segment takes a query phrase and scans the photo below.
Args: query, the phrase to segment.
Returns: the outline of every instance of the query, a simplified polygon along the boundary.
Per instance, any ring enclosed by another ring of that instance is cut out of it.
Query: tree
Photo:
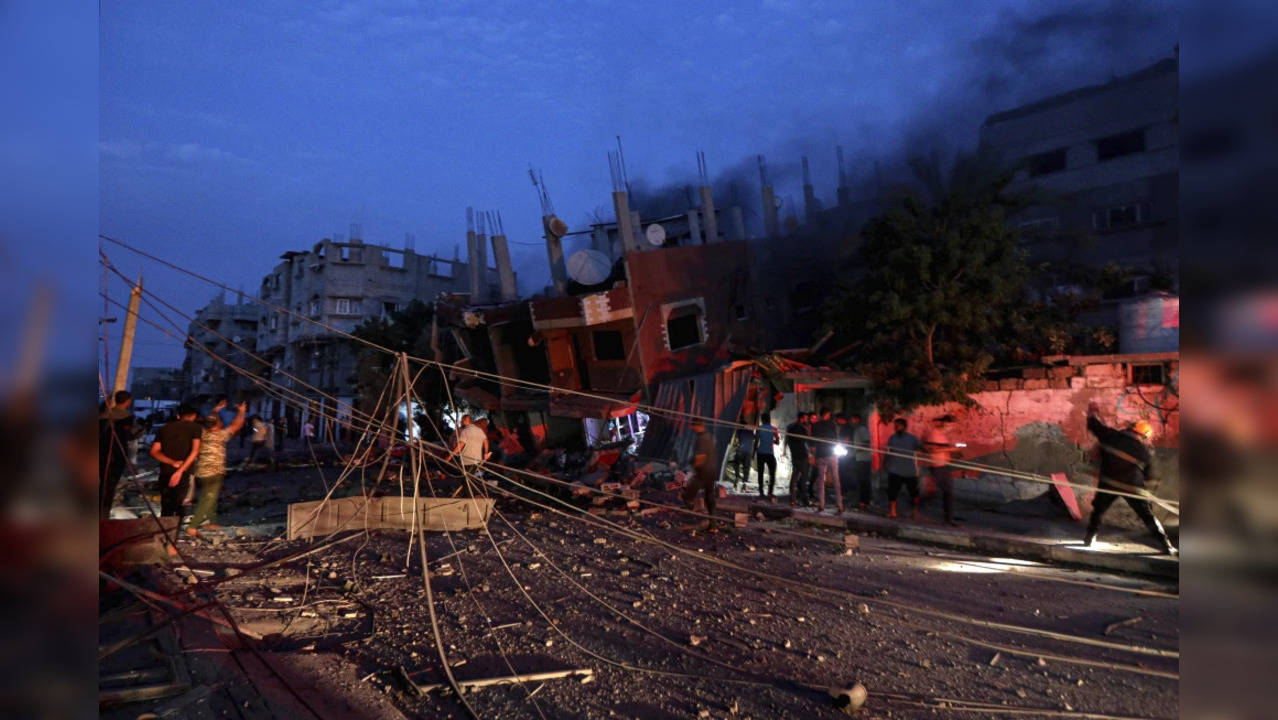
[[[434,358],[431,343],[431,329],[435,316],[433,307],[414,299],[404,308],[391,312],[386,316],[365,321],[352,332],[356,337],[396,352],[404,352],[413,357]],[[363,343],[354,343],[357,350],[356,374],[352,379],[359,394],[361,410],[371,413],[381,397],[384,410],[386,402],[394,400],[381,396],[390,383],[391,373],[398,370],[397,357],[378,348],[371,347]],[[418,374],[419,365],[413,364],[409,369],[415,377],[414,391],[425,406],[430,418],[440,422],[439,409],[444,403],[447,396],[439,369],[427,368]]]
[[[1023,288],[1029,270],[1015,230],[1005,217],[1025,202],[1006,190],[1010,175],[996,172],[983,158],[972,156],[958,159],[946,175],[935,158],[911,163],[922,189],[908,192],[893,207],[865,225],[861,252],[865,273],[828,307],[830,324],[853,343],[853,366],[875,382],[879,406],[886,411],[905,411],[918,405],[955,401],[971,404],[970,393],[979,389],[985,372],[1002,349],[996,331],[1023,324]]]

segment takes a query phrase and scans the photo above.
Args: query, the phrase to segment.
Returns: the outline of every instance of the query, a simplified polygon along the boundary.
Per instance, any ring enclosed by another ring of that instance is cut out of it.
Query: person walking
[[[714,516],[718,493],[716,484],[719,476],[719,462],[713,435],[707,431],[703,420],[694,419],[691,428],[694,432],[693,455],[693,472],[683,491],[681,499],[687,509],[692,510],[698,493],[704,492],[704,499],[708,520],[706,528],[707,532],[717,532]]]
[[[1088,406],[1087,428],[1098,440],[1101,452],[1098,486],[1084,539],[1084,546],[1090,546],[1096,538],[1102,517],[1120,496],[1105,490],[1116,490],[1137,495],[1149,494],[1145,487],[1151,478],[1152,459],[1148,446],[1153,434],[1153,427],[1145,420],[1138,420],[1123,431],[1105,425],[1098,417],[1098,404],[1093,400]],[[1178,552],[1155,515],[1150,500],[1123,495],[1124,499],[1159,543],[1164,553],[1174,555]]]
[[[228,441],[241,429],[245,421],[246,403],[237,404],[237,413],[229,425],[224,424],[221,412],[228,403],[223,398],[206,419],[195,467],[194,477],[199,487],[199,497],[186,531],[191,536],[197,536],[201,525],[210,530],[217,529],[217,503],[226,475],[226,453]]]
[[[791,461],[790,486],[790,497],[789,502],[792,507],[797,505],[808,505],[810,498],[810,469],[808,439],[809,429],[805,422],[806,414],[799,413],[794,422],[787,426],[786,431],[785,452]]]
[[[903,486],[907,490],[912,503],[911,519],[916,521],[919,501],[919,475],[917,454],[921,446],[919,438],[907,431],[908,424],[905,418],[899,417],[894,420],[894,432],[887,440],[887,452],[885,466],[888,474],[889,518],[897,518],[897,499]]]
[[[755,442],[756,464],[759,477],[759,494],[761,499],[765,498],[764,487],[764,478],[766,469],[768,476],[766,497],[771,504],[776,502],[774,495],[776,468],[775,446],[779,444],[779,431],[771,422],[771,414],[765,411],[761,416],[761,423],[755,435]]]
[[[952,443],[947,433],[953,422],[953,417],[947,414],[934,419],[931,427],[925,435],[922,442],[926,453],[925,466],[942,497],[944,520],[948,525],[958,525],[954,513],[954,498],[952,474],[949,466],[954,452],[958,445]]]
[[[121,477],[130,459],[129,444],[139,434],[136,419],[132,411],[132,395],[127,391],[121,390],[114,393],[110,406],[102,411],[98,421],[99,451],[99,507],[100,519],[108,520]]]
[[[827,482],[832,483],[836,498],[837,513],[842,514],[844,509],[841,487],[839,481],[838,457],[836,453],[836,446],[839,440],[837,427],[832,417],[830,408],[821,408],[820,419],[813,428],[812,435],[816,439],[814,451],[816,463],[818,512],[825,512]]]
[[[194,407],[184,404],[177,408],[175,420],[166,424],[157,432],[149,453],[159,464],[159,480],[161,499],[161,516],[181,518],[183,501],[187,494],[191,471],[198,456],[203,428],[195,419],[199,413]]]
[[[872,441],[869,429],[859,414],[852,414],[850,425],[852,429],[849,453],[852,458],[851,466],[852,472],[858,491],[858,508],[868,510],[872,502],[872,488],[873,484],[872,469]]]

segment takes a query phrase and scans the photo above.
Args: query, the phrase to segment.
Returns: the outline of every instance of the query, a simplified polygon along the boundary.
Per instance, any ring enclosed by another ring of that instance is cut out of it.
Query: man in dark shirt
[[[716,532],[714,513],[718,492],[717,483],[719,476],[719,459],[716,452],[713,434],[707,432],[704,421],[694,419],[692,429],[695,434],[693,450],[693,473],[682,494],[682,499],[686,507],[692,510],[698,492],[704,491],[706,511],[710,518],[707,524],[707,531]]]
[[[1094,400],[1088,406],[1087,428],[1097,438],[1101,451],[1098,489],[1093,501],[1093,507],[1083,544],[1090,546],[1095,538],[1103,515],[1120,496],[1104,491],[1110,489],[1139,495],[1145,493],[1144,488],[1150,477],[1151,456],[1147,445],[1154,431],[1147,421],[1139,420],[1123,431],[1106,426],[1097,416],[1098,406]],[[1158,541],[1166,554],[1176,554],[1177,550],[1154,514],[1149,500],[1123,495],[1128,504]]]
[[[198,413],[194,407],[184,404],[179,406],[176,413],[177,419],[160,428],[150,449],[150,454],[159,464],[159,480],[161,496],[161,515],[181,517],[182,506],[190,484],[194,464],[198,456],[203,426],[195,421]]]
[[[800,413],[794,422],[786,427],[786,451],[791,461],[790,488],[790,505],[807,505],[810,501],[810,470],[808,442],[806,438],[810,430],[804,422],[805,414]]]
[[[839,478],[838,457],[834,451],[839,439],[837,426],[833,420],[830,408],[821,408],[820,419],[813,428],[812,435],[816,440],[814,451],[817,477],[817,498],[819,512],[825,512],[826,482],[832,483],[835,490],[837,511],[840,515],[844,512],[844,508]]]
[[[99,442],[99,505],[100,519],[108,519],[120,479],[129,461],[128,445],[135,437],[136,420],[131,410],[132,396],[128,391],[121,390],[114,393],[110,407],[101,414],[98,424]]]

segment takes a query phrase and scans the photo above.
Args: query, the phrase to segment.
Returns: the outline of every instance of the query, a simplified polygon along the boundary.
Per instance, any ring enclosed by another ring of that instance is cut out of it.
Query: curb
[[[855,532],[980,552],[989,554],[1092,569],[1175,580],[1179,580],[1179,560],[1173,557],[1107,553],[1054,543],[1037,541],[1020,536],[997,532],[913,524],[859,513],[842,516],[819,514],[813,511],[734,498],[720,498],[718,508],[728,512],[746,512],[752,517],[761,512],[768,519],[790,519],[806,524],[843,529]]]

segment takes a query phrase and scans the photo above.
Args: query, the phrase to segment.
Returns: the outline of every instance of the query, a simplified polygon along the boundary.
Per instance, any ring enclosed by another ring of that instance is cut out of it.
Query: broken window
[[[403,269],[404,265],[404,252],[389,250],[384,250],[383,253],[387,266],[396,269]]]
[[[311,298],[309,310],[312,317],[317,317],[321,314],[322,304],[321,300],[318,298]]]
[[[592,341],[594,349],[595,359],[599,361],[621,361],[626,359],[623,337],[620,330],[601,330],[592,332]]]
[[[1098,161],[1103,161],[1144,151],[1146,147],[1145,129],[1139,129],[1116,134],[1096,140],[1097,156]]]
[[[671,350],[677,350],[699,344],[703,342],[700,310],[699,306],[686,306],[673,311],[667,320],[667,335],[668,345]]]
[[[1026,164],[1029,176],[1034,177],[1065,170],[1067,165],[1065,147],[1037,154],[1029,157]]]

